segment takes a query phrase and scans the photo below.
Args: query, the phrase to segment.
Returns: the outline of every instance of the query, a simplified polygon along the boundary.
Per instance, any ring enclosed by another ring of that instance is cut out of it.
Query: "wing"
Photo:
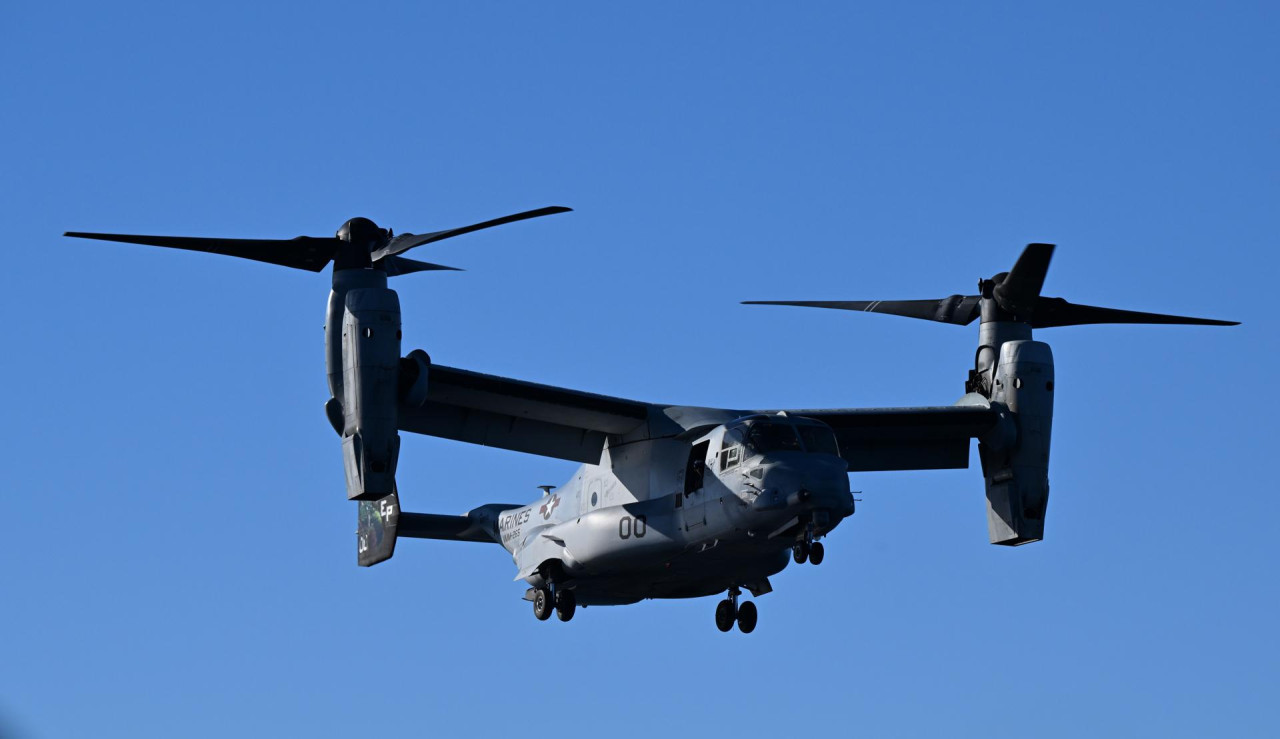
[[[427,400],[420,408],[402,404],[399,409],[399,429],[403,431],[596,465],[609,437],[653,438],[672,437],[702,430],[753,413],[773,414],[779,411],[751,411],[652,404],[496,376],[433,364],[429,368]],[[939,407],[787,410],[787,414],[815,419],[833,427],[850,471],[902,470],[961,468],[968,467],[969,440],[985,433],[998,422],[997,413],[976,396],[967,396],[960,405]]]
[[[827,424],[835,431],[842,456],[849,464],[850,472],[967,468],[969,459],[969,440],[980,436],[998,424],[998,413],[984,403],[974,405],[898,408],[787,410],[789,415],[811,418]]]
[[[592,464],[599,463],[607,435],[627,435],[646,425],[652,410],[662,411],[660,406],[431,364],[429,371],[427,400],[421,408],[402,405],[399,410],[399,429],[404,431]]]

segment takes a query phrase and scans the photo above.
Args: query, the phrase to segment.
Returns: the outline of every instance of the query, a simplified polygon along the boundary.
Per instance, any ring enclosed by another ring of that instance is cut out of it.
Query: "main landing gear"
[[[562,622],[567,622],[572,619],[576,611],[576,596],[572,590],[564,588],[535,588],[533,595],[533,609],[535,617],[541,621],[549,619],[553,611]]]
[[[731,630],[736,622],[740,631],[745,634],[753,631],[757,623],[758,615],[754,602],[747,601],[739,605],[737,600],[741,592],[737,586],[733,586],[729,590],[727,598],[718,603],[715,615],[716,626],[721,632],[727,632]]]
[[[807,561],[815,565],[820,565],[824,559],[825,553],[823,544],[815,540],[814,526],[811,522],[806,528],[804,535],[792,548],[793,560],[798,564],[803,564]]]

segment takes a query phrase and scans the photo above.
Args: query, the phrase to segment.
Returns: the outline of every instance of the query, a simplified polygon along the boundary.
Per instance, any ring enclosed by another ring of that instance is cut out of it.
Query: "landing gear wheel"
[[[809,561],[814,565],[820,565],[824,558],[825,553],[823,544],[819,542],[815,542],[810,546],[809,557]]]
[[[537,619],[541,621],[547,620],[554,609],[551,593],[547,589],[539,588],[534,591],[533,608],[534,614]]]
[[[753,602],[749,601],[740,604],[737,615],[737,622],[739,630],[745,634],[751,633],[756,626],[758,618],[757,609]]]
[[[737,615],[733,603],[730,599],[726,599],[719,602],[716,609],[715,618],[716,625],[719,630],[726,633],[732,629]]]
[[[803,564],[809,559],[809,551],[807,546],[803,543],[798,543],[793,546],[793,558],[796,564]]]
[[[564,589],[557,589],[555,601],[556,599],[555,609],[557,617],[563,622],[568,622],[573,618],[576,608],[576,596],[572,590]]]

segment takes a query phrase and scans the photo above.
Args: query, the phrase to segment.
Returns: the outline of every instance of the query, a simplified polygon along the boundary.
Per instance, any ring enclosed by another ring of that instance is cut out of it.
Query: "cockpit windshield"
[[[764,422],[757,422],[752,424],[747,437],[747,445],[759,454],[782,451],[801,451],[802,449],[794,427],[788,424],[780,424]]]
[[[727,448],[736,444],[746,445],[749,454],[764,454],[787,451],[840,455],[834,434],[829,427],[813,423],[803,423],[796,424],[769,417],[757,417],[740,421],[726,430],[723,444]]]
[[[832,430],[826,426],[808,425],[799,425],[797,429],[807,451],[811,453],[818,453],[839,456],[839,451],[835,436]]]

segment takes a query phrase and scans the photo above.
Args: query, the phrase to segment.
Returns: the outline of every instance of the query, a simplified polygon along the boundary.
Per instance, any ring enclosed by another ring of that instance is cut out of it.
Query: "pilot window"
[[[818,453],[839,456],[839,450],[834,433],[828,427],[801,425],[797,429],[807,451],[811,453]]]

